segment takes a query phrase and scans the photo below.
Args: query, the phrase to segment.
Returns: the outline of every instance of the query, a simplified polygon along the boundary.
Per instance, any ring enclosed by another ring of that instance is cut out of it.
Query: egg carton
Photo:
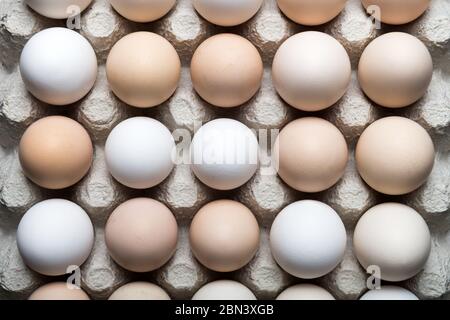
[[[93,89],[84,99],[70,106],[60,107],[49,106],[35,99],[26,91],[18,69],[19,55],[26,41],[37,32],[49,27],[64,26],[67,21],[47,19],[33,12],[20,0],[0,0],[0,299],[25,299],[39,286],[56,279],[37,274],[25,266],[18,252],[15,234],[20,217],[34,204],[48,198],[66,198],[78,203],[88,212],[95,226],[96,236],[93,252],[81,268],[82,286],[92,299],[105,299],[121,285],[136,279],[152,281],[164,288],[174,299],[189,299],[205,283],[222,278],[236,279],[246,285],[261,299],[274,299],[285,287],[303,281],[290,276],[277,265],[270,253],[268,235],[273,219],[282,208],[296,200],[312,198],[327,203],[338,212],[345,224],[348,234],[348,247],[343,261],[329,274],[313,281],[327,289],[338,299],[357,299],[366,289],[367,274],[360,266],[352,250],[351,240],[354,227],[360,216],[373,205],[387,201],[402,202],[416,209],[426,219],[432,234],[432,251],[423,271],[413,278],[399,284],[423,299],[450,299],[450,0],[432,0],[429,10],[415,22],[401,26],[376,25],[367,16],[359,0],[349,0],[343,12],[331,22],[315,28],[301,26],[290,21],[279,11],[275,0],[266,0],[257,15],[245,24],[230,28],[217,27],[202,19],[193,8],[190,0],[178,0],[175,8],[159,21],[143,24],[127,21],[115,12],[106,0],[95,0],[81,16],[81,33],[90,41],[96,51],[99,63],[98,79]],[[260,170],[247,184],[236,190],[224,192],[215,191],[202,184],[193,176],[188,165],[178,165],[164,182],[154,188],[142,191],[132,190],[117,183],[108,173],[104,159],[104,145],[107,135],[117,123],[132,116],[143,115],[159,119],[171,130],[183,128],[193,132],[196,124],[222,117],[234,118],[255,129],[280,129],[291,120],[307,115],[283,103],[272,85],[270,71],[272,58],[283,41],[293,34],[308,30],[323,31],[335,37],[346,49],[351,59],[353,71],[351,84],[345,96],[331,108],[314,114],[332,122],[342,131],[350,147],[351,155],[344,176],[335,186],[321,193],[307,194],[292,190],[276,176],[263,174]],[[429,132],[435,143],[437,154],[434,168],[427,182],[419,189],[405,196],[387,197],[372,190],[363,182],[357,173],[353,154],[355,143],[364,129],[375,120],[391,114],[400,115],[417,121]],[[424,42],[433,56],[434,64],[433,80],[424,98],[408,108],[392,110],[379,107],[365,97],[358,85],[356,70],[359,57],[369,42],[381,34],[392,31],[402,31],[412,34]],[[104,64],[109,51],[115,42],[127,34],[139,30],[151,31],[162,35],[174,45],[183,63],[179,87],[173,96],[160,106],[149,109],[132,108],[119,101],[108,88]],[[17,145],[24,130],[37,119],[53,114],[64,114],[80,122],[88,130],[95,145],[94,162],[88,175],[76,185],[64,190],[52,191],[39,188],[24,177],[18,160]],[[113,262],[109,256],[104,241],[104,225],[109,215],[118,204],[137,196],[147,196],[162,201],[172,210],[180,226],[178,247],[174,256],[165,266],[151,273],[137,274],[126,271]],[[211,35],[224,32],[238,33],[248,39],[260,50],[265,66],[262,87],[253,99],[237,109],[221,109],[209,105],[194,92],[189,73],[189,62],[196,47]],[[188,238],[189,222],[198,209],[209,201],[222,198],[234,199],[248,206],[256,216],[261,226],[261,244],[256,256],[247,266],[235,272],[222,274],[208,270],[196,261],[190,250]]]

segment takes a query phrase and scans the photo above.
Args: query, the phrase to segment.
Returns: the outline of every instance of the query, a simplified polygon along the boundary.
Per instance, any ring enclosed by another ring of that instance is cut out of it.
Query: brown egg
[[[155,200],[147,198],[136,198],[127,201],[117,207],[110,216],[105,227],[105,239],[108,250],[111,256],[120,266],[131,271],[138,272],[146,272],[154,270],[165,264],[171,257],[175,251],[178,237],[177,234],[178,229],[176,219],[168,208],[163,204]]]
[[[20,161],[24,174],[35,183],[42,187],[50,189],[60,189],[68,187],[78,182],[88,171],[91,165],[93,156],[93,148],[91,140],[86,130],[77,122],[69,118],[61,116],[50,116],[41,119],[35,122],[26,130],[21,139],[19,147],[19,155]]]
[[[427,9],[430,3],[430,0],[362,0],[362,3],[367,10],[368,8],[368,12],[372,14],[372,10],[369,9],[370,6],[378,6],[380,15],[380,20],[385,23],[390,24],[396,25],[408,23],[416,19],[424,13]]]
[[[330,21],[338,15],[344,9],[347,0],[276,0],[281,11],[290,19],[297,23],[310,26],[320,25]]]
[[[312,117],[308,117],[295,120],[282,129],[274,145],[275,158],[278,165],[278,174],[288,185],[297,190],[305,192],[318,192],[329,188],[335,184],[342,176],[344,172],[348,158],[348,150],[345,138],[342,134],[334,125],[327,121],[320,118]]]
[[[252,212],[246,207],[238,202],[230,200],[218,200],[207,204],[199,210],[192,221],[190,229],[190,242],[191,248],[196,258],[206,267],[215,271],[224,272],[230,272],[241,268],[251,261],[257,250],[259,245],[259,226]]]
[[[148,32],[136,32],[127,35],[121,39],[114,45],[109,54],[106,64],[107,79],[112,90],[119,99],[132,106],[144,108],[157,106],[167,100],[176,90],[180,76],[181,64],[178,54],[172,45],[164,38],[154,33]]]
[[[163,289],[156,285],[148,282],[141,281],[137,281],[126,284],[115,290],[108,300],[170,300],[169,296]]]
[[[208,102],[216,106],[223,107],[235,107],[244,103],[253,97],[260,87],[263,74],[263,65],[261,57],[258,51],[251,42],[241,36],[226,33],[216,35],[208,39],[201,44],[194,53],[191,63],[191,75],[194,88],[201,97]]]
[[[69,284],[65,282],[53,282],[44,285],[40,287],[31,294],[28,300],[90,300],[89,296],[81,289],[69,288]]]
[[[355,154],[358,171],[367,184],[377,191],[391,195],[399,195],[408,193],[416,189],[425,182],[433,167],[434,163],[434,148],[433,141],[424,128],[415,122],[406,118],[396,116],[383,118],[372,123],[362,134],[357,144]]]

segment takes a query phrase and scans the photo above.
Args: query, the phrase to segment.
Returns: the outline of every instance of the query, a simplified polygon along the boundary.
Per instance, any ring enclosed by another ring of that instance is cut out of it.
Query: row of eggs
[[[192,0],[193,5],[197,12],[205,19],[214,24],[222,26],[233,26],[241,24],[252,18],[261,7],[263,0]],[[340,14],[348,0],[332,0],[322,1],[300,0],[277,0],[278,8],[290,19],[297,23],[310,26],[320,25],[330,21]],[[413,21],[423,14],[429,6],[430,0],[360,0],[370,14],[373,10],[373,6],[377,6],[380,12],[379,21],[390,24],[403,24]],[[132,21],[139,22],[150,22],[161,18],[165,15],[174,7],[176,0],[110,0],[112,7],[122,16]],[[70,6],[77,6],[80,11],[85,10],[93,0],[61,0],[56,2],[51,0],[26,0],[27,4],[38,13],[49,18],[60,19],[68,18],[72,13]]]

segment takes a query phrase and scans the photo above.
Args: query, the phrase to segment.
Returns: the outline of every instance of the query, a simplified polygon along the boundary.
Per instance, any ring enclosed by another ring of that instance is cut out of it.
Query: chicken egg
[[[235,281],[229,280],[218,280],[209,283],[200,288],[194,295],[191,300],[257,300],[254,294],[247,287],[240,283]]]
[[[295,22],[303,25],[314,26],[326,23],[330,21],[338,15],[344,9],[347,0],[276,0],[280,9],[287,17]]]
[[[419,300],[418,297],[408,290],[401,287],[389,285],[385,285],[377,289],[370,290],[363,294],[359,300]]]
[[[382,280],[391,281],[402,281],[411,278],[421,271],[427,260],[431,249],[431,242],[430,233],[427,225],[422,216],[413,209],[405,205],[398,203],[385,203],[375,206],[368,210],[360,219],[355,227],[353,239],[354,251],[361,265],[366,269],[370,266],[374,265],[380,267],[380,276]]]
[[[205,100],[211,104],[220,107],[235,107],[241,105],[251,99],[256,93],[260,87],[263,74],[263,63],[259,52],[251,42],[240,36],[228,33],[223,33],[211,37],[204,41],[196,50],[193,55],[191,62],[191,76],[194,88],[199,95]]]
[[[316,285],[312,284],[299,284],[290,287],[281,292],[275,300],[336,300],[329,292],[322,288]]]
[[[80,288],[75,288],[72,284],[71,286],[66,282],[52,282],[42,286],[37,289],[29,296],[28,300],[90,300],[89,296]]]
[[[291,36],[280,46],[275,55],[272,67],[272,75],[273,83],[278,93],[287,103],[296,108],[305,111],[318,111],[329,107],[338,101],[344,95],[351,80],[351,67],[349,57],[344,47],[334,38],[324,33],[315,31],[307,31]]]
[[[172,9],[176,2],[176,0],[109,0],[113,8],[121,15],[127,19],[136,22],[149,22],[157,20],[164,16]]]
[[[156,285],[148,282],[139,281],[135,282],[132,282],[124,285],[115,290],[108,300],[170,300],[169,296],[163,289]]]
[[[243,23],[247,21],[255,15],[261,7],[263,0],[193,0],[194,9],[205,19],[214,24],[222,26],[235,26]]]
[[[59,19],[65,19],[76,15],[80,13],[86,9],[90,4],[93,0],[25,0],[25,2],[28,6],[41,15],[48,18]]]
[[[372,14],[371,6],[375,6],[378,7],[377,11],[380,15],[379,19],[384,23],[396,25],[409,23],[421,16],[427,9],[430,3],[430,0],[362,0],[363,6]]]
[[[20,72],[24,83],[29,92],[38,99],[46,103],[54,105],[65,105],[73,103],[84,97],[91,89],[95,82],[97,74],[97,59],[94,50],[88,41],[78,33],[72,30],[65,28],[56,27],[43,30],[32,36],[25,45],[20,56]]]

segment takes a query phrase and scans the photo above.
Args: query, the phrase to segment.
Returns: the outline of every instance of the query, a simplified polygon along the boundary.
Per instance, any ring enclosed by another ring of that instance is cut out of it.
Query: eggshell
[[[251,261],[259,246],[259,227],[256,219],[250,210],[239,202],[228,200],[218,200],[207,204],[201,208],[193,218],[190,228],[190,242],[191,248],[196,258],[206,267],[215,271],[224,272],[230,272],[241,268]]]
[[[329,107],[338,101],[346,91],[351,78],[351,68],[349,56],[343,46],[334,38],[324,33],[315,31],[307,31],[291,36],[280,46],[275,55],[272,67],[272,75],[273,83],[277,91],[286,102],[295,108],[306,111],[318,111]]]
[[[426,92],[432,79],[433,65],[431,56],[427,48],[420,40],[413,36],[406,33],[398,32],[392,32],[383,35],[372,41],[365,49],[360,59],[358,71],[359,82],[363,90],[368,97],[379,105],[390,108],[400,108],[410,105],[420,99]]]
[[[35,271],[45,275],[54,276],[66,274],[68,267],[75,266],[81,266],[88,257],[91,251],[94,240],[94,230],[88,215],[81,207],[70,201],[62,199],[50,199],[37,203],[28,210],[22,218],[17,229],[17,245],[23,260],[29,267]]]
[[[312,284],[299,284],[290,287],[281,292],[275,300],[336,300],[329,292],[322,288],[316,285]]]
[[[230,190],[238,187],[244,184],[253,176],[257,169],[258,165],[258,154],[259,146],[255,134],[246,126],[240,122],[232,119],[223,118],[210,121],[201,127],[195,134],[190,147],[191,163],[191,168],[197,178],[205,184],[212,188],[222,190]]]
[[[108,300],[170,300],[169,296],[163,289],[156,285],[148,282],[139,281],[137,282],[133,282],[126,284],[115,290]]]
[[[33,292],[27,300],[90,300],[89,296],[81,289],[77,288],[74,288],[74,286],[69,287],[69,284],[65,282],[51,282],[40,287]]]
[[[232,0],[234,1],[226,0],[193,0],[194,7],[200,15],[211,23],[222,26],[235,26],[244,23],[254,16],[260,8],[264,0]]]
[[[25,2],[28,6],[41,15],[48,18],[59,19],[64,19],[75,16],[76,14],[80,13],[86,9],[93,0],[25,0]]]
[[[381,279],[388,281],[402,281],[412,277],[421,271],[427,260],[430,253],[431,245],[430,233],[426,223],[419,213],[407,206],[399,203],[384,203],[373,207],[366,212],[359,220],[354,231],[353,242],[355,253],[360,263],[365,269],[372,265],[379,266],[381,273]]]
[[[293,203],[284,208],[276,217],[272,225],[270,232],[270,245],[273,257],[276,261],[284,270],[292,275],[300,278],[309,279],[320,277],[330,272],[340,263],[343,258],[346,246],[346,231],[343,223],[338,214],[329,206],[321,202],[313,200],[302,200]]]
[[[162,266],[171,258],[175,251],[178,237],[177,234],[178,229],[176,219],[168,208],[163,204],[155,200],[148,198],[136,198],[127,201],[118,206],[110,216],[106,224],[105,231],[105,239],[108,250],[114,261],[124,268],[131,271],[138,272],[147,272],[155,270]]]
[[[157,20],[161,18],[167,14],[172,8],[175,4],[177,0],[109,0],[113,8],[121,15],[127,19],[132,21],[139,22],[149,22]]]
[[[19,149],[19,157],[23,172],[28,178],[40,186],[50,189],[60,189],[68,187],[76,183],[83,178],[90,168],[93,156],[93,148],[91,140],[86,130],[77,122],[69,118],[61,116],[50,116],[41,119],[33,123],[25,132],[20,140]]]
[[[360,300],[419,300],[418,297],[411,292],[401,287],[388,285],[385,285],[378,289],[370,290],[366,292],[363,296],[361,296]]]
[[[73,103],[84,97],[91,89],[95,82],[97,74],[97,61],[95,53],[89,42],[82,36],[78,33],[69,29],[56,27],[57,28],[49,28],[39,32],[32,36],[25,45],[22,51],[20,59],[20,72],[25,85],[29,92],[38,99],[49,104],[58,105],[65,105]]]
[[[347,0],[276,0],[280,9],[287,17],[295,22],[303,25],[314,26],[326,23],[330,21],[338,15],[344,9]]]
[[[427,179],[432,170],[434,163],[434,146],[431,138],[426,131],[420,125],[413,121],[406,118],[393,116],[395,117],[387,117],[376,121],[364,130],[357,144],[355,154],[356,162],[358,171],[366,183],[374,189],[380,192],[391,195],[399,195],[409,193],[421,186]]]
[[[212,104],[219,107],[236,107],[250,100],[256,93],[260,87],[263,74],[263,65],[261,57],[258,51],[251,42],[244,38],[235,34],[223,33],[209,38],[202,43],[196,50],[193,55],[191,63],[191,76],[194,88],[203,99]]]
[[[115,95],[124,102],[132,106],[143,108],[154,107],[164,102],[175,92],[180,78],[181,64],[179,57],[174,47],[164,38],[154,33],[141,31],[129,34],[118,41],[111,50],[107,58],[106,67],[107,78],[110,86]]]
[[[416,19],[422,15],[427,9],[430,3],[430,0],[362,0],[363,6],[367,9],[370,14],[373,14],[373,10],[369,10],[371,6],[377,6],[380,14],[380,20],[385,23],[390,24],[396,25],[408,23]]]
[[[278,165],[278,173],[283,180],[285,182],[294,189],[305,192],[318,192],[327,189],[336,183],[343,175],[348,159],[348,148],[344,137],[340,131],[331,123],[320,118],[312,117],[308,117],[295,120],[282,129],[275,142],[274,148],[276,162]]]
[[[245,286],[238,282],[230,280],[218,280],[209,283],[200,288],[194,295],[191,300],[257,300],[254,294]]]
[[[107,139],[105,146],[105,158],[108,169],[112,176],[121,183],[129,187],[137,189],[143,189],[152,187],[163,181],[170,173],[173,169],[174,163],[172,159],[172,153],[175,147],[175,143],[171,133],[163,124],[158,121],[151,118],[143,117],[134,117],[126,120],[120,123],[112,130]]]

